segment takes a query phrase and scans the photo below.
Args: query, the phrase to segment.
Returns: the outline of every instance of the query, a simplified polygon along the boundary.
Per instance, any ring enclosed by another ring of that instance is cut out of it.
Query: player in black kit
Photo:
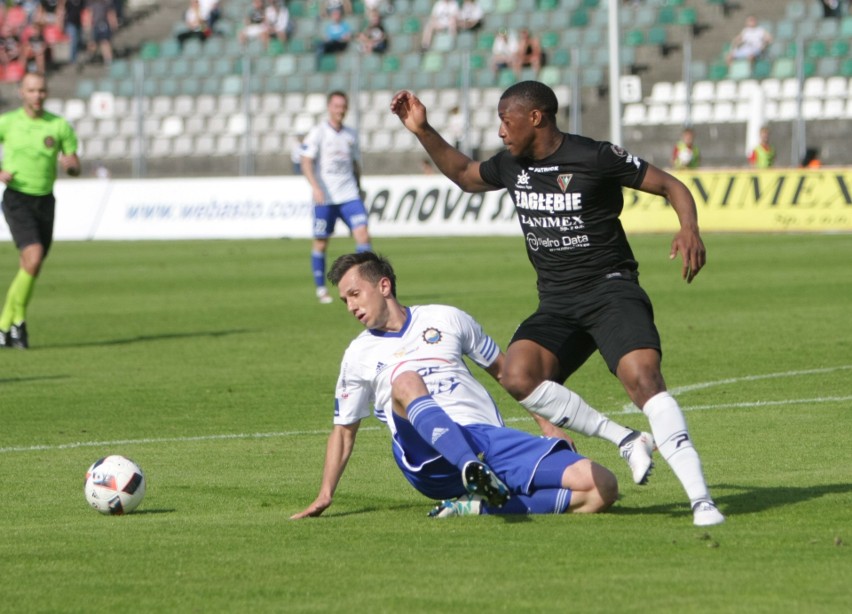
[[[555,425],[608,439],[606,419],[561,384],[598,349],[636,406],[647,416],[659,451],[672,468],[689,497],[696,526],[710,526],[725,521],[709,494],[699,456],[691,441],[683,413],[675,399],[667,391],[661,371],[661,346],[650,300],[638,283],[638,266],[619,219],[623,206],[622,186],[666,197],[677,215],[681,226],[671,245],[670,259],[682,255],[682,277],[690,283],[705,264],[705,249],[699,233],[695,202],[687,187],[675,177],[612,144],[561,132],[556,123],[558,104],[554,91],[540,82],[524,81],[507,88],[498,103],[499,134],[506,148],[485,162],[474,161],[448,144],[428,122],[424,105],[409,90],[396,93],[390,109],[416,137],[442,173],[468,193],[507,189],[515,205],[530,260],[537,273],[539,309],[519,326],[507,350],[502,384],[524,407]],[[620,442],[623,456],[642,444],[646,434],[633,433],[630,440]],[[544,420],[537,419],[547,433]]]

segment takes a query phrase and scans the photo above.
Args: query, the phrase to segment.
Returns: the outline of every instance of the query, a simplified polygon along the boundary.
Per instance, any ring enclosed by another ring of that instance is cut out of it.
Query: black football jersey
[[[648,163],[610,143],[571,134],[564,134],[562,144],[554,154],[542,160],[514,157],[506,151],[502,151],[480,165],[480,175],[485,182],[508,190],[525,237],[528,256],[537,273],[539,295],[564,291],[605,276],[615,271],[636,271],[638,267],[619,219],[623,206],[622,186],[636,188],[641,184],[648,167]]]

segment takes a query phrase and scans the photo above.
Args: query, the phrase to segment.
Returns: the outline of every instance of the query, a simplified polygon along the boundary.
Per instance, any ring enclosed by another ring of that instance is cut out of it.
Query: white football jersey
[[[306,136],[301,147],[301,155],[313,159],[316,177],[325,193],[325,204],[340,204],[361,198],[353,166],[356,162],[360,163],[360,152],[357,131],[344,125],[339,131],[334,129],[327,120],[320,123],[313,127]]]
[[[366,330],[353,341],[345,352],[336,388],[334,424],[352,424],[375,413],[395,434],[395,424],[389,418],[392,411],[391,384],[399,374],[414,370],[422,376],[430,393],[438,404],[458,424],[488,424],[499,426],[504,424],[494,401],[482,384],[474,378],[463,359],[465,355],[483,368],[490,366],[499,355],[500,348],[470,315],[454,307],[438,305],[408,307],[408,318],[402,330],[396,333]]]

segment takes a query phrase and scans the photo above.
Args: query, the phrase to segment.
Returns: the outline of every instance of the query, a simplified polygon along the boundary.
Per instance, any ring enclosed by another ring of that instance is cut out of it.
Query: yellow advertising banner
[[[716,170],[681,172],[674,173],[691,190],[696,202],[701,231],[832,232],[852,232],[852,167],[807,169]],[[625,204],[621,219],[627,232],[670,232],[678,229],[677,216],[663,198],[633,190],[624,189]]]

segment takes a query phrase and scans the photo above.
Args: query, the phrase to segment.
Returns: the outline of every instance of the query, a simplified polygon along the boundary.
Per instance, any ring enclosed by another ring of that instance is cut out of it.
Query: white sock
[[[590,406],[577,394],[565,387],[553,381],[544,381],[526,398],[519,402],[527,409],[545,418],[553,424],[585,435],[604,439],[617,445],[633,432],[632,430],[613,422]]]
[[[642,409],[648,419],[660,453],[668,463],[683,486],[692,504],[702,500],[712,500],[703,475],[700,458],[692,443],[682,411],[677,401],[665,390],[648,400]]]

